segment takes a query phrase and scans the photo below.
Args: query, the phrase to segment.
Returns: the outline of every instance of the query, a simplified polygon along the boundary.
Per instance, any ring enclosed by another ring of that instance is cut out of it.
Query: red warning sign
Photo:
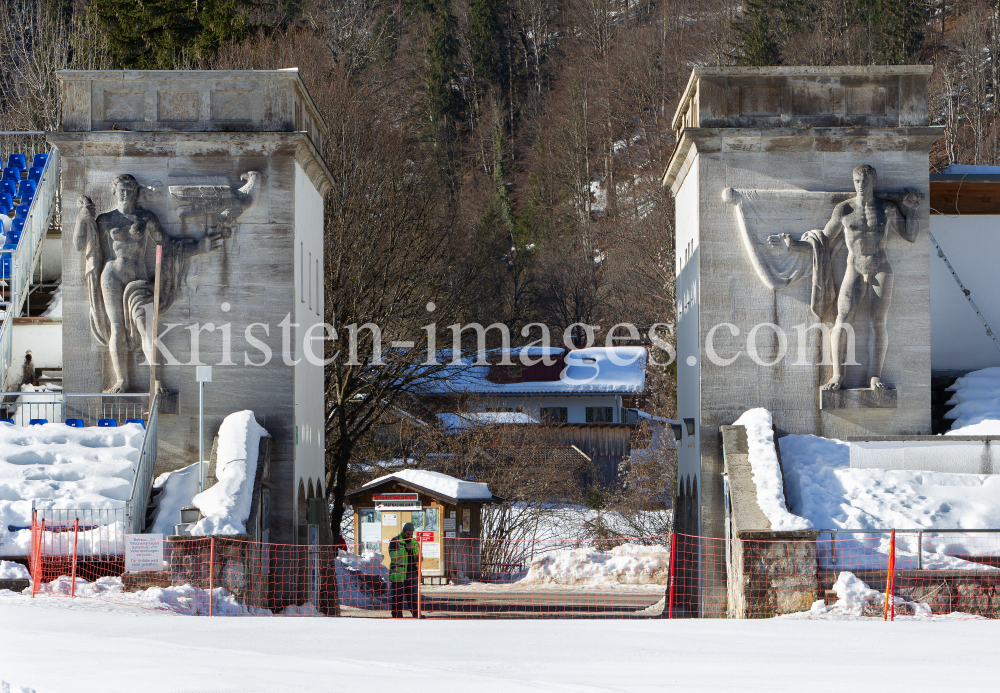
[[[418,542],[422,543],[427,542],[434,542],[434,531],[428,531],[426,532],[422,531],[416,533],[417,538]]]

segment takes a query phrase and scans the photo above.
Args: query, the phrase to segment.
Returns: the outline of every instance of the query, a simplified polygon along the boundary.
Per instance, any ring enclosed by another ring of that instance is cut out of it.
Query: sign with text
[[[437,543],[428,543],[423,546],[423,558],[428,559],[440,559],[440,545]]]
[[[388,493],[386,494],[374,494],[373,500],[377,509],[382,510],[418,510],[422,508],[418,494],[414,493]]]
[[[418,542],[434,542],[434,532],[430,531],[422,531],[416,533],[417,538]]]
[[[163,534],[130,534],[125,536],[125,572],[133,572],[159,571],[163,569]]]

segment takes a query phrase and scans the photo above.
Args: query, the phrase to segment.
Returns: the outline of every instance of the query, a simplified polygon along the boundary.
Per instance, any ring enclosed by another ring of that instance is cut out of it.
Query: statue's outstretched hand
[[[916,190],[910,189],[905,192],[902,202],[904,206],[910,209],[917,207],[923,198],[923,194]]]
[[[787,233],[779,233],[781,234],[771,235],[767,238],[768,242],[772,247],[777,248],[784,246],[785,249],[790,249],[792,242],[791,235]]]

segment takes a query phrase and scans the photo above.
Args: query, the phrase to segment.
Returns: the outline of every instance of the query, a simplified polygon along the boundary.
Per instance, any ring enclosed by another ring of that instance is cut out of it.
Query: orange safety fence
[[[32,523],[32,554],[29,559],[33,596],[73,596],[189,615],[259,615],[464,618],[671,618],[716,617],[757,618],[786,615],[874,618],[951,616],[996,618],[1000,615],[1000,535],[934,532],[834,533],[773,539],[706,538],[679,534],[614,539],[513,541],[448,538],[420,542],[420,559],[407,580],[390,582],[387,542],[375,542],[344,551],[330,545],[286,545],[251,542],[238,537],[171,537],[162,541],[142,535],[111,537],[102,551],[80,550],[82,534],[99,529],[37,521]],[[141,554],[127,554],[136,539],[143,542]]]

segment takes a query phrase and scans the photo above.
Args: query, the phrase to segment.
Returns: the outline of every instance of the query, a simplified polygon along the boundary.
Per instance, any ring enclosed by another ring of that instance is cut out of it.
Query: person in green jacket
[[[420,610],[417,586],[419,567],[419,543],[413,538],[414,528],[413,523],[405,523],[400,534],[391,540],[389,544],[390,567],[389,572],[391,614],[393,618],[401,618],[405,600],[408,604],[414,618],[420,618]]]

